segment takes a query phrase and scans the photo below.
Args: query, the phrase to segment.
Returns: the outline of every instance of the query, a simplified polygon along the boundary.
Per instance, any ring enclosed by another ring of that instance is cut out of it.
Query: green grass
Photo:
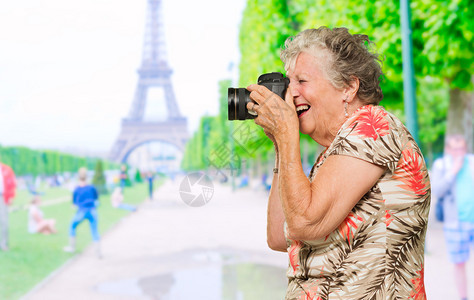
[[[9,214],[10,251],[0,253],[0,299],[17,299],[26,293],[42,280],[72,257],[83,251],[92,241],[88,221],[85,221],[79,225],[77,232],[77,254],[64,253],[62,249],[68,242],[68,235],[69,225],[77,209],[71,204],[71,192],[64,188],[48,189],[42,197],[43,204],[62,198],[65,202],[42,207],[45,218],[52,218],[56,219],[57,234],[47,236],[35,234],[29,234],[27,230],[27,212],[26,208],[31,198],[26,191],[18,191],[17,195],[12,206],[18,208]],[[99,219],[99,231],[102,235],[130,212],[113,208],[110,202],[110,194],[99,197],[100,205],[98,209]],[[139,204],[147,197],[148,187],[144,182],[125,189],[124,194],[124,203]],[[155,188],[159,186],[162,180],[155,183]]]
[[[70,203],[72,200],[72,192],[65,188],[60,187],[56,188],[52,188],[41,190],[45,195],[40,196],[42,201],[41,205],[46,205],[50,202],[57,202],[62,201]],[[25,190],[16,190],[16,196],[10,208],[13,212],[11,213],[16,213],[17,210],[27,210],[33,196],[29,192]]]

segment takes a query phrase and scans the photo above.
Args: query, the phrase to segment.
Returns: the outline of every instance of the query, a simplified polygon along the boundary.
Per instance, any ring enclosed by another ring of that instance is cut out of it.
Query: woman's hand
[[[249,102],[247,105],[247,109],[256,111],[258,115],[255,119],[255,123],[263,128],[266,135],[273,141],[275,145],[284,138],[293,135],[299,136],[299,123],[293,99],[289,90],[288,89],[284,100],[264,86],[255,84],[246,87],[251,92],[249,97],[257,103]]]

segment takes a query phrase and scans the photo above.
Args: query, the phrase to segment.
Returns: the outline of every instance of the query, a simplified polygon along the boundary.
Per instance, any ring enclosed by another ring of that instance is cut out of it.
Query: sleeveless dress
[[[400,120],[379,106],[366,105],[360,108],[343,124],[333,142],[319,158],[309,176],[311,182],[320,167],[330,155],[346,155],[386,167],[384,174],[354,207],[343,222],[330,234],[322,239],[307,241],[291,240],[288,236],[288,229],[285,223],[285,233],[288,245],[289,263],[287,274],[289,281],[286,299],[312,299],[317,300],[340,299],[426,299],[424,284],[424,246],[431,195],[430,183],[426,166],[421,152],[413,138]],[[364,174],[354,174],[354,176],[364,176]],[[340,188],[344,188],[343,181]]]

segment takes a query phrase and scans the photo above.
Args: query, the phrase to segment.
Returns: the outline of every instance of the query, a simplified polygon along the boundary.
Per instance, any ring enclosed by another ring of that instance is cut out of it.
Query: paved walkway
[[[248,187],[233,193],[229,186],[215,185],[214,194],[210,202],[201,208],[190,207],[182,202],[179,192],[180,178],[173,182],[169,181],[157,191],[155,199],[140,206],[139,210],[124,219],[102,238],[103,259],[97,259],[92,248],[74,258],[26,295],[24,299],[51,299],[196,299],[215,300],[224,299],[249,299],[240,289],[245,290],[245,285],[262,286],[262,282],[274,284],[267,289],[275,289],[274,277],[282,279],[278,283],[283,290],[285,285],[284,273],[287,262],[287,254],[270,251],[266,245],[266,192]],[[457,299],[451,265],[448,261],[440,224],[431,221],[427,242],[427,251],[425,263],[425,283],[429,300]],[[474,258],[468,266],[470,273],[470,294],[474,296]],[[233,265],[245,266],[236,271],[227,267]],[[265,300],[260,295],[250,299]],[[266,299],[280,299],[274,296]],[[261,276],[254,278],[257,273]],[[247,283],[240,282],[247,279]]]

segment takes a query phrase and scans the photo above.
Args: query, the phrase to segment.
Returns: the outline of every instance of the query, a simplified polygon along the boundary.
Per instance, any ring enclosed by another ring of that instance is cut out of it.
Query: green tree
[[[293,25],[294,21],[289,13],[288,1],[278,0],[248,0],[242,18],[239,36],[239,42],[241,57],[239,69],[240,71],[240,77],[239,82],[240,86],[246,86],[256,82],[257,78],[260,74],[275,71],[283,71],[283,67],[279,58],[279,50],[286,39],[295,32]]]
[[[274,72],[278,71],[284,73],[283,65],[280,59],[280,50],[286,39],[290,36],[295,34],[298,27],[297,21],[294,14],[290,14],[291,2],[280,0],[248,0],[246,8],[243,13],[239,36],[239,45],[241,54],[239,83],[241,87],[245,87],[250,84],[256,83],[258,76],[263,73]],[[233,127],[242,132],[251,132],[253,137],[247,140],[248,136],[244,135],[234,135],[236,154],[243,160],[253,160],[257,157],[266,160],[268,151],[272,149],[273,145],[271,141],[266,137],[262,129],[251,121],[240,122],[234,120]]]
[[[239,37],[239,45],[241,54],[239,86],[243,87],[255,82],[260,74],[272,71],[285,71],[278,56],[286,38],[304,29],[322,26],[335,27],[343,26],[349,28],[351,33],[366,33],[376,45],[376,49],[382,54],[384,76],[381,82],[384,98],[381,104],[404,120],[403,107],[403,71],[400,17],[400,5],[398,0],[380,1],[358,0],[351,1],[303,0],[248,0],[246,8],[243,13]],[[472,141],[472,85],[474,57],[474,24],[472,20],[474,16],[474,4],[468,0],[456,0],[446,3],[433,0],[416,0],[411,2],[412,14],[412,33],[418,104],[417,108],[419,117],[419,135],[423,151],[428,154],[429,161],[442,151],[444,135],[447,127],[448,132],[463,132]],[[224,122],[227,116],[225,100],[218,117],[220,121],[216,123],[208,117],[207,121],[202,120],[201,126],[207,126],[205,130],[201,127],[188,144],[183,164],[195,168],[202,168],[206,166],[205,160],[211,150],[220,145],[233,142],[235,150],[239,157],[250,161],[272,159],[267,156],[273,146],[260,128],[250,121],[240,122]],[[302,160],[314,160],[320,148],[306,136],[302,136]],[[256,140],[261,139],[261,143],[243,140],[234,134],[237,129],[250,132],[256,132]],[[226,99],[226,91],[221,91],[221,101]],[[224,140],[230,136],[233,140]],[[230,134],[224,134],[227,129]]]
[[[92,180],[92,184],[94,185],[97,190],[99,194],[106,194],[108,193],[106,183],[106,179],[104,173],[103,164],[102,160],[97,160],[94,170],[94,175]]]
[[[467,0],[455,0],[447,2],[429,1],[422,1],[418,0],[412,4],[415,26],[414,39],[418,40],[422,52],[415,56],[418,60],[419,68],[422,74],[442,79],[449,87],[449,110],[447,118],[447,126],[446,130],[448,134],[455,133],[465,134],[472,152],[473,138],[473,125],[472,120],[474,95],[472,91],[473,87],[474,65],[474,12],[474,2]]]
[[[441,121],[448,113],[445,103],[450,103],[448,122],[448,131],[467,132],[468,139],[472,139],[472,87],[474,34],[472,18],[474,13],[472,1],[462,0],[451,1],[448,5],[434,0],[428,1],[412,0],[412,25],[415,65],[417,85],[418,110],[420,123],[420,136],[422,147],[431,156],[440,151],[446,122]],[[295,0],[288,3],[289,20],[280,31],[287,32],[288,28],[298,31],[323,25],[328,27],[343,26],[348,27],[352,33],[366,33],[376,43],[378,51],[383,54],[383,63],[384,77],[381,84],[384,94],[383,106],[403,118],[403,80],[402,55],[399,1],[379,1],[357,0],[349,2],[343,1],[323,1]],[[267,43],[256,42],[257,47],[251,47],[251,41],[241,41],[241,51],[244,55],[243,47],[253,52],[252,62],[265,61],[264,56],[274,57],[275,47]],[[252,32],[252,36],[261,36],[270,31],[266,28],[253,23],[258,17],[246,17],[245,12],[241,30],[250,29],[257,31],[263,28],[264,32]],[[246,73],[254,74],[259,72],[257,65],[244,62],[240,64],[241,77],[246,78]],[[450,90],[449,97],[444,97],[446,88]],[[247,8],[257,2],[249,0]],[[241,36],[247,36],[247,32],[241,32]],[[264,6],[265,1],[257,1]],[[244,27],[244,21],[250,22]],[[441,83],[437,78],[443,79]]]
[[[80,166],[86,166],[90,169],[93,169],[98,159],[89,157],[81,157],[49,150],[36,150],[25,147],[4,147],[0,146],[0,161],[11,166],[14,171],[18,176],[29,175],[33,176],[44,175],[53,175],[66,172],[76,172]],[[117,164],[112,162],[106,162],[108,168],[116,168]]]
[[[135,175],[135,179],[134,177],[135,182],[139,183],[143,182],[142,176],[140,170],[137,169]]]

